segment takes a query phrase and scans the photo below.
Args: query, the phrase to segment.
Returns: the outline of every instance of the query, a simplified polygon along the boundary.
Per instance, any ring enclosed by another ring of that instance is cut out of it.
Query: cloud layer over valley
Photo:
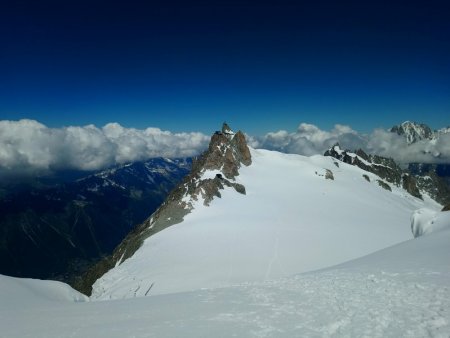
[[[101,128],[91,125],[79,127],[49,128],[38,122],[33,120],[5,121],[0,121],[0,177],[37,175],[64,169],[93,170],[102,169],[117,164],[142,160],[154,157],[186,157],[195,155],[202,151],[208,145],[209,137],[198,132],[182,133],[173,133],[155,128],[149,128],[141,130],[132,128],[125,128],[116,123],[110,123]]]
[[[77,126],[58,128],[50,128],[34,120],[4,121],[0,122],[0,179],[16,176],[34,176],[65,169],[86,170],[99,170],[118,164],[148,159],[154,157],[181,157],[194,156],[206,149],[210,136],[197,132],[174,133],[156,128],[139,129],[125,128],[116,123],[110,123],[101,128],[90,125],[81,127]],[[362,134],[345,125],[337,124],[329,131],[323,130],[312,124],[301,123],[293,133],[283,130],[268,133],[263,136],[247,136],[251,146],[284,152],[308,155],[321,154],[338,141],[343,148],[354,150],[360,148],[367,152],[393,158],[400,163],[418,162],[429,163],[450,163],[450,133],[442,134],[435,140],[424,140],[408,145],[404,137],[383,129],[376,129],[369,134]]]
[[[329,131],[321,130],[317,126],[305,123],[301,123],[295,132],[290,133],[284,130],[269,133],[262,137],[249,137],[250,143],[253,147],[280,151],[282,152],[306,155],[321,154],[337,142],[344,148],[354,150],[361,148],[368,153],[394,158],[399,163],[450,163],[450,133],[443,133],[437,139],[431,140],[422,140],[412,144],[408,145],[404,137],[390,131],[381,129],[375,129],[369,134],[362,134],[354,130],[349,126],[336,124],[333,129]]]

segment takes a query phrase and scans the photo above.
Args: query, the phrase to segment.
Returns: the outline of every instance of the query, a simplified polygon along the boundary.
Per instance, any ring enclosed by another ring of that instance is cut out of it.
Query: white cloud
[[[438,139],[433,141],[427,140],[420,141],[411,145],[408,145],[405,138],[387,130],[377,129],[368,135],[359,133],[349,126],[336,124],[333,129],[329,131],[323,130],[314,125],[301,123],[295,132],[290,133],[283,130],[275,132],[271,132],[262,137],[248,137],[250,143],[253,147],[269,149],[289,153],[293,153],[305,155],[322,154],[330,147],[337,142],[345,149],[355,150],[360,148],[369,153],[393,158],[399,163],[409,163],[413,162],[430,163],[450,163],[450,133],[441,135]]]
[[[209,136],[195,132],[174,133],[156,128],[139,129],[125,128],[117,123],[110,123],[101,128],[91,125],[80,127],[50,128],[34,120],[6,121],[0,121],[0,178],[28,175],[30,176],[63,169],[98,170],[112,165],[162,156],[167,157],[181,157],[197,155],[208,146]],[[339,142],[343,148],[354,150],[360,148],[370,153],[394,158],[399,163],[419,162],[428,163],[450,163],[450,133],[441,135],[437,140],[431,141],[427,140],[407,145],[405,138],[387,130],[377,129],[369,134],[362,134],[345,125],[337,124],[330,130],[323,130],[312,124],[301,123],[293,133],[283,130],[272,132],[260,137],[246,135],[250,145],[255,148],[262,148],[306,155],[322,154],[335,143]]]
[[[441,134],[440,137],[434,140],[422,140],[409,145],[406,143],[406,139],[403,137],[385,130],[378,129],[373,131],[369,138],[366,148],[368,152],[394,158],[398,163],[409,163],[413,162],[422,163],[450,163],[450,134]]]
[[[207,147],[209,137],[200,133],[173,133],[155,128],[148,128],[144,130],[123,127],[116,123],[110,123],[101,128],[90,125],[82,127],[50,128],[34,120],[7,121],[0,121],[0,176],[25,175],[33,175],[63,169],[97,170],[116,164],[162,156],[167,157],[181,157],[197,155]]]
[[[305,155],[322,154],[330,147],[337,142],[352,149],[361,147],[361,145],[367,143],[366,139],[348,126],[338,124],[330,131],[325,131],[320,129],[314,125],[305,123],[301,123],[295,132],[291,133],[283,130],[269,133],[262,137],[250,140],[251,144],[257,147],[281,151],[283,152],[300,154]]]

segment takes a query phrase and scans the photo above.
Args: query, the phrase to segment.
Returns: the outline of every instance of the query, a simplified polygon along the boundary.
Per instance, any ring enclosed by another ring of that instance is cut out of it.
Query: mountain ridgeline
[[[240,130],[235,134],[225,122],[221,131],[216,131],[212,136],[208,149],[200,156],[193,160],[191,171],[175,189],[171,191],[162,205],[144,222],[132,230],[118,246],[111,255],[107,257],[91,268],[75,286],[79,290],[84,293],[90,295],[92,291],[92,285],[101,276],[115,266],[133,255],[141,246],[145,239],[168,227],[182,222],[185,216],[195,208],[196,203],[207,205],[216,197],[222,197],[220,192],[225,186],[232,187],[237,193],[246,194],[245,187],[234,180],[239,173],[239,169],[242,165],[249,166],[252,162],[251,155],[244,135]],[[206,171],[211,175],[205,175]]]
[[[246,143],[244,134],[240,132],[234,133],[225,123],[221,131],[217,131],[212,135],[208,149],[200,156],[193,160],[191,171],[184,179],[167,197],[163,204],[144,222],[132,230],[110,255],[91,268],[87,272],[76,286],[81,292],[90,295],[92,291],[92,285],[105,273],[134,255],[137,250],[143,245],[144,240],[166,228],[182,222],[185,216],[191,213],[197,203],[208,206],[215,197],[221,197],[221,191],[226,187],[231,187],[239,194],[246,194],[246,187],[235,180],[241,166],[248,166],[252,164],[251,153]],[[324,156],[330,156],[336,159],[334,163],[337,167],[342,162],[358,167],[368,173],[373,174],[379,186],[392,192],[392,186],[403,189],[415,198],[423,199],[425,194],[444,206],[450,203],[450,190],[444,179],[432,174],[424,176],[418,175],[406,169],[402,169],[393,159],[367,154],[361,150],[354,151],[342,150],[337,144],[325,152]],[[411,129],[421,137],[431,137],[427,129],[423,132],[414,128],[407,128],[406,124],[395,131],[399,133],[412,133]],[[327,170],[324,177],[333,179],[332,170]],[[363,175],[366,180],[370,181],[370,175]]]
[[[450,188],[444,179],[432,172],[427,172],[427,175],[423,176],[415,174],[407,169],[401,169],[393,159],[375,155],[368,155],[363,150],[359,149],[353,152],[348,150],[342,150],[338,144],[336,144],[325,152],[323,156],[330,156],[348,164],[356,166],[379,177],[378,183],[387,190],[391,190],[389,183],[402,188],[415,197],[422,199],[424,194],[426,194],[439,203],[445,205],[450,204]]]
[[[424,140],[434,140],[438,139],[441,135],[445,134],[450,133],[450,127],[442,128],[438,130],[433,130],[428,126],[426,124],[413,122],[409,121],[405,121],[399,125],[393,126],[390,131],[399,135],[404,136],[408,144],[412,144]]]

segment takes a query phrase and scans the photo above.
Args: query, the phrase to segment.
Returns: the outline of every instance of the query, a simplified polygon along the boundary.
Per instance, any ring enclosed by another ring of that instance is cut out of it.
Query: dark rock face
[[[215,197],[221,197],[220,191],[227,187],[233,187],[237,193],[246,194],[245,186],[234,181],[239,174],[239,168],[243,165],[247,166],[252,163],[251,154],[246,142],[244,134],[239,131],[235,134],[227,124],[223,124],[222,131],[215,132],[212,136],[208,149],[200,156],[193,161],[191,172],[168,196],[164,203],[145,221],[134,229],[117,247],[112,254],[88,271],[81,282],[77,285],[77,289],[86,294],[91,295],[93,283],[106,272],[115,266],[118,261],[122,262],[133,255],[139,248],[145,239],[170,226],[182,222],[184,218],[194,207],[195,202],[202,201],[207,207]],[[209,171],[215,172],[213,177],[203,178],[204,174]]]
[[[376,155],[368,155],[361,149],[359,149],[355,152],[351,152],[347,150],[342,150],[338,144],[335,144],[334,146],[325,152],[324,156],[330,156],[348,164],[357,166],[362,169],[378,176],[384,180],[397,186],[402,187],[415,197],[422,198],[422,196],[417,186],[417,183],[414,177],[405,172],[397,165],[393,159],[383,157]],[[367,175],[366,180],[371,181]],[[391,188],[388,189],[384,186],[387,190],[391,190]],[[379,183],[381,187],[383,183]]]
[[[392,191],[392,188],[389,186],[390,185],[381,180],[377,180],[378,183],[380,187],[381,187],[389,191]]]
[[[366,180],[366,181],[370,182],[370,179],[368,175],[364,174],[362,175]]]
[[[434,164],[414,163],[408,164],[408,170],[413,174],[417,181],[417,184],[420,190],[427,192],[430,196],[432,198],[441,204],[445,205],[450,203],[450,164]]]
[[[328,169],[326,169],[325,178],[326,179],[334,180],[334,176],[332,171]]]
[[[442,210],[443,211],[450,211],[450,204],[449,204],[445,206],[444,207]]]
[[[447,185],[450,185],[450,164],[446,164],[442,163],[443,164],[420,163],[411,163],[407,165],[409,171],[416,176],[426,176],[430,173],[433,172],[439,177],[446,181]]]
[[[422,198],[422,196],[419,189],[417,185],[417,182],[413,175],[412,175],[408,173],[404,173],[402,176],[402,187],[412,195],[418,198]]]
[[[20,277],[62,280],[73,285],[75,278],[86,270],[89,266],[103,257],[112,253],[114,249],[133,228],[148,217],[148,212],[155,210],[161,204],[172,189],[188,174],[191,164],[191,160],[155,158],[144,162],[139,162],[96,173],[74,181],[39,189],[33,188],[17,191],[9,191],[8,195],[0,199],[0,273]]]
[[[435,172],[431,171],[427,175],[421,176],[416,175],[415,178],[416,178],[419,189],[427,193],[428,195],[439,203],[443,205],[450,203],[450,187],[444,179],[438,176]]]

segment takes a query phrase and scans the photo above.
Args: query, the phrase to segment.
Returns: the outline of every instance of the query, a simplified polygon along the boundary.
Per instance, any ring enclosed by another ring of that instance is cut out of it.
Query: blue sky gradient
[[[156,1],[144,2],[82,1],[18,1],[2,5],[0,25],[0,120],[35,119],[51,127],[93,124],[101,126],[109,122],[117,122],[127,127],[144,128],[153,126],[173,131],[200,131],[208,134],[225,120],[250,134],[259,135],[279,129],[294,130],[300,122],[311,123],[328,130],[336,123],[347,124],[362,132],[368,132],[377,127],[387,128],[406,120],[425,122],[435,129],[450,125],[450,10],[446,2],[345,2],[259,1],[218,1],[198,2]]]

